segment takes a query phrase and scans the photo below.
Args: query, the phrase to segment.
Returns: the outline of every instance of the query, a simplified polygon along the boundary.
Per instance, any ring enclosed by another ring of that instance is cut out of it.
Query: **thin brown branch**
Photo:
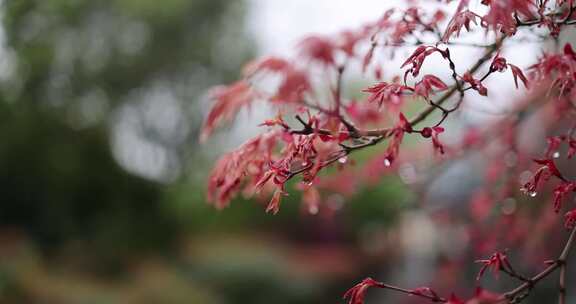
[[[334,109],[334,115],[340,117],[341,100],[342,90],[342,80],[345,67],[344,65],[337,67],[337,72],[336,85],[334,91],[335,106]]]
[[[513,301],[517,302],[519,296],[522,296],[522,300],[524,298],[523,293],[527,292],[535,286],[538,282],[547,277],[558,269],[565,268],[566,266],[567,258],[570,251],[573,246],[576,236],[576,228],[573,228],[567,241],[558,259],[551,264],[541,272],[531,278],[526,282],[522,284],[516,288],[508,292],[504,293],[501,297],[500,302],[507,303],[504,301]],[[564,301],[558,303],[565,303],[565,290],[564,282],[562,276],[562,270],[560,280],[562,281],[559,292],[559,301]]]
[[[565,286],[566,269],[567,265],[566,260],[571,249],[575,238],[576,232],[576,227],[572,231],[568,241],[558,261],[560,269],[559,282],[559,297],[558,304],[566,304],[566,284]]]
[[[565,304],[566,302],[566,292],[565,281],[566,271],[566,267],[565,263],[564,263],[560,265],[559,285],[559,292],[558,303],[561,304]]]
[[[412,295],[427,299],[433,302],[438,303],[447,303],[447,300],[445,298],[441,297],[435,293],[435,292],[430,289],[427,290],[429,294],[422,292],[424,291],[413,290],[407,289],[392,285],[384,284],[379,284],[378,287],[391,290],[410,295]]]
[[[501,271],[513,278],[517,279],[523,282],[530,282],[530,279],[523,276],[519,274],[515,271],[512,269],[510,269],[502,268]]]

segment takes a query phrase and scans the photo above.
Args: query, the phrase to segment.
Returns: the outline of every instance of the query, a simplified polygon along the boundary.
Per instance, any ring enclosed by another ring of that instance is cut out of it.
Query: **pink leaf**
[[[525,76],[520,68],[514,65],[510,64],[507,65],[511,68],[511,70],[513,75],[516,88],[518,88],[518,77],[523,82],[524,86],[528,89],[529,87],[528,83],[528,79]]]
[[[209,95],[216,101],[214,105],[208,114],[203,126],[200,137],[200,141],[205,141],[215,128],[221,124],[222,122],[231,120],[238,112],[241,108],[250,104],[256,95],[248,82],[242,80],[227,86],[220,86],[213,88]]]
[[[407,65],[411,63],[413,60],[425,51],[426,51],[427,47],[428,46],[422,45],[418,47],[413,53],[401,66],[401,68],[403,68]]]

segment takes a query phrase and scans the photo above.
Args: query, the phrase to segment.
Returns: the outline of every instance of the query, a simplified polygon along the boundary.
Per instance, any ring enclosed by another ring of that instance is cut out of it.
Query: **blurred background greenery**
[[[223,212],[216,211],[204,201],[204,181],[212,161],[223,149],[213,142],[207,150],[196,143],[201,122],[201,98],[208,86],[229,82],[238,76],[240,68],[255,52],[253,41],[245,26],[246,2],[219,0],[95,0],[6,0],[1,4],[0,67],[0,303],[334,303],[355,280],[384,267],[395,251],[385,247],[388,228],[410,196],[399,181],[392,178],[382,181],[383,186],[358,195],[345,203],[341,212],[329,217],[302,215],[296,193],[285,202],[279,216],[264,214],[261,204],[239,200]]]

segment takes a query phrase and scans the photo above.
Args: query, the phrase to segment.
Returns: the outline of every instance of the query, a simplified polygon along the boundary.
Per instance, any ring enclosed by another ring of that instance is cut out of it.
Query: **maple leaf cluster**
[[[469,206],[471,244],[480,252],[491,251],[505,243],[512,248],[530,236],[534,211],[517,207],[519,201],[543,200],[549,195],[550,206],[538,209],[542,219],[535,229],[551,233],[558,222],[572,232],[560,256],[534,277],[527,277],[515,272],[507,255],[498,251],[487,259],[477,260],[482,266],[477,277],[478,285],[487,270],[495,274],[504,273],[522,283],[515,289],[507,292],[493,293],[478,286],[474,296],[465,301],[453,294],[445,298],[431,288],[403,289],[367,278],[345,294],[350,304],[362,304],[369,288],[389,289],[434,302],[449,303],[516,303],[524,299],[538,281],[558,270],[563,279],[568,251],[572,245],[576,223],[576,206],[569,205],[576,191],[576,180],[570,177],[569,164],[576,153],[576,54],[571,43],[560,45],[558,38],[564,29],[576,24],[575,7],[572,0],[482,0],[480,9],[463,0],[448,4],[430,12],[413,5],[404,10],[392,9],[383,13],[381,18],[353,30],[346,30],[331,36],[313,34],[298,43],[294,58],[266,57],[247,63],[238,82],[213,89],[209,95],[214,102],[205,120],[200,139],[207,140],[219,126],[231,121],[241,109],[253,107],[260,103],[268,103],[276,110],[276,116],[259,123],[263,130],[261,134],[220,158],[211,173],[208,183],[208,200],[219,208],[224,208],[238,195],[265,197],[268,201],[266,211],[274,214],[280,211],[282,197],[288,195],[287,184],[290,180],[298,180],[295,190],[303,192],[302,202],[316,212],[322,211],[325,195],[335,190],[350,196],[364,183],[395,172],[399,164],[410,159],[412,153],[402,147],[408,136],[429,143],[428,154],[440,164],[474,151],[481,151],[485,164],[483,183],[471,198]],[[490,100],[493,88],[488,80],[501,72],[522,96],[516,101],[510,101],[510,110],[491,121],[467,128],[448,124],[449,118],[463,111],[463,106],[473,99]],[[554,39],[559,47],[541,53],[529,66],[523,68],[514,63],[514,54],[528,38],[532,44]],[[542,153],[524,147],[519,137],[523,134],[535,142],[539,138],[524,131],[535,116],[540,122],[541,133],[550,135],[541,139]],[[354,94],[346,94],[344,77],[355,65],[371,83]],[[477,49],[465,64],[457,63],[451,52],[456,45]],[[381,146],[367,162],[358,165],[353,159],[356,151]],[[487,36],[485,44],[464,42],[461,38],[476,32]],[[387,55],[404,56],[400,68],[387,70]],[[423,72],[432,60],[445,66],[444,74]],[[442,137],[455,128],[462,136],[446,145]],[[565,303],[565,287],[561,286],[559,294],[560,303]],[[504,229],[506,234],[485,233],[488,229]],[[274,84],[261,84],[275,78]],[[328,167],[338,168],[328,174]]]

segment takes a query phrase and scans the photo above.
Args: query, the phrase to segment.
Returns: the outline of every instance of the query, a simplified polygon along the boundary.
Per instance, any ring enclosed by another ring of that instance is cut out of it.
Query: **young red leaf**
[[[476,19],[481,19],[480,16],[468,10],[467,10],[456,13],[449,23],[442,37],[441,41],[447,42],[451,36],[455,33],[457,37],[459,36],[461,31],[463,27],[468,31],[470,31],[470,24],[473,23],[477,25]]]
[[[403,97],[402,95],[404,91],[408,90],[409,88],[403,85],[396,83],[381,82],[361,91],[371,93],[368,98],[368,102],[378,102],[379,106],[386,102],[397,105],[401,104]]]
[[[279,210],[282,192],[281,190],[276,190],[273,195],[266,209],[266,212],[270,212],[275,215],[276,214],[277,214]]]
[[[505,58],[500,56],[498,52],[494,58],[490,66],[490,71],[493,72],[497,72],[495,71],[502,72],[507,68],[507,63]]]
[[[553,200],[554,208],[555,212],[559,212],[562,207],[562,203],[565,198],[572,192],[576,190],[576,183],[574,182],[562,182],[556,186],[553,192],[554,198],[553,196]]]
[[[210,97],[216,101],[205,120],[200,137],[200,141],[205,141],[215,128],[223,122],[231,120],[238,113],[241,108],[250,104],[256,96],[256,94],[252,89],[248,82],[242,80],[227,86],[219,86],[214,88],[210,93]]]
[[[545,166],[544,168],[548,169],[552,175],[553,175],[564,181],[566,181],[566,180],[560,172],[557,167],[553,159],[534,159],[534,162],[541,165]]]
[[[576,52],[574,52],[570,43],[566,43],[563,50],[565,55],[569,57],[573,60],[576,61]]]
[[[327,66],[334,65],[334,50],[336,49],[336,45],[329,39],[325,37],[319,36],[311,36],[302,40],[299,44],[301,51],[301,55],[309,59],[323,64]]]
[[[573,229],[576,225],[576,209],[569,211],[565,214],[565,225],[566,229]]]
[[[420,82],[418,82],[415,86],[415,93],[428,99],[430,91],[434,88],[434,87],[438,89],[438,91],[442,91],[447,89],[449,87],[437,77],[433,75],[425,75]]]
[[[343,297],[344,299],[348,298],[348,304],[364,304],[364,301],[367,290],[371,287],[378,287],[383,288],[383,283],[376,281],[371,278],[366,278],[361,282],[357,284],[346,292]]]
[[[399,113],[399,121],[398,126],[404,131],[409,133],[413,131],[412,127],[410,123],[403,113]]]
[[[466,72],[463,76],[463,81],[470,84],[472,88],[473,89],[477,91],[481,96],[487,96],[487,88],[483,85],[481,81],[474,78],[473,77],[469,72]]]
[[[425,52],[428,47],[429,46],[422,45],[418,47],[412,54],[401,66],[401,68],[403,68],[407,65],[413,62],[413,60],[423,53]]]
[[[513,76],[516,88],[518,88],[518,78],[519,78],[527,89],[529,88],[528,80],[525,76],[520,68],[512,64],[508,64],[508,65],[511,69]]]
[[[279,72],[284,70],[290,68],[290,63],[286,60],[282,58],[276,57],[265,57],[260,59],[254,60],[250,62],[244,66],[242,74],[245,76],[250,76],[258,72],[262,71]]]
[[[452,293],[446,304],[465,304],[465,302],[457,297]]]

